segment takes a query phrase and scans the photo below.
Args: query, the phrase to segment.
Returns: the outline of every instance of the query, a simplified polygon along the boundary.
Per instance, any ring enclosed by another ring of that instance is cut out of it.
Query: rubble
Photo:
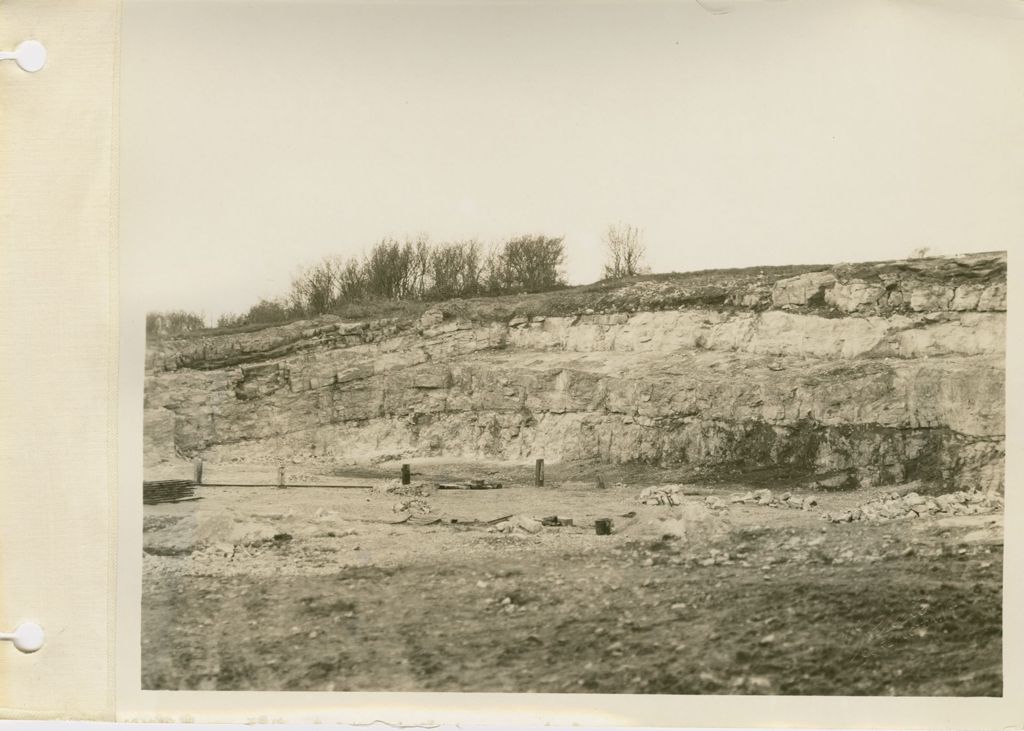
[[[392,507],[393,512],[398,513],[406,512],[411,514],[416,513],[424,514],[432,512],[430,505],[424,500],[416,498],[404,500],[397,503]]]
[[[776,508],[785,508],[801,510],[810,510],[818,505],[817,499],[810,496],[796,496],[789,492],[785,492],[777,496],[769,489],[760,489],[756,491],[749,491],[744,494],[735,494],[729,497],[729,502],[733,504],[753,504]]]
[[[835,523],[851,522],[864,520],[882,522],[893,520],[911,519],[931,515],[974,515],[993,512],[1003,509],[1003,500],[1000,496],[983,493],[960,491],[932,497],[913,492],[902,494],[898,491],[891,491],[854,509],[841,512],[824,512],[821,519]]]
[[[436,488],[433,484],[421,483],[402,484],[399,479],[394,479],[386,482],[381,485],[374,488],[374,492],[378,494],[421,498],[430,497],[435,494]]]
[[[681,505],[684,501],[685,489],[689,486],[674,484],[647,487],[638,495],[638,500],[641,504],[652,505],[663,505],[676,506]]]

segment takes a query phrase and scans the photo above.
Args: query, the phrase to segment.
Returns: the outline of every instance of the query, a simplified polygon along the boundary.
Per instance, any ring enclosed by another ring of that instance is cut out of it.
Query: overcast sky
[[[1024,235],[1024,32],[1016,0],[902,0],[630,3],[385,3],[126,0],[123,16],[121,234],[123,287],[149,309],[186,308],[215,316],[245,310],[257,299],[285,293],[294,270],[327,254],[355,254],[382,237],[427,234],[435,241],[476,237],[487,243],[529,231],[565,237],[570,282],[592,282],[600,272],[602,231],[621,220],[642,227],[655,271],[897,258],[922,245],[941,253],[1009,249]]]

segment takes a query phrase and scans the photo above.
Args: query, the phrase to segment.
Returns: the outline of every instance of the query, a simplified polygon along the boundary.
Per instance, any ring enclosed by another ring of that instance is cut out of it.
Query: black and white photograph
[[[121,20],[120,289],[137,345],[129,371],[143,383],[133,450],[141,449],[141,582],[140,671],[142,691],[328,691],[780,696],[1003,697],[1007,255],[1022,234],[1020,23],[1001,2],[692,0],[687,2],[314,2],[141,0],[125,3]]]

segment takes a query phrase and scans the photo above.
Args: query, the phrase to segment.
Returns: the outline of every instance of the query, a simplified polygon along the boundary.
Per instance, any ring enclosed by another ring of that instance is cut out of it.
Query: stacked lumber
[[[164,503],[174,503],[186,500],[194,500],[199,499],[194,495],[197,484],[191,480],[159,480],[155,481],[143,481],[143,503],[150,505]]]

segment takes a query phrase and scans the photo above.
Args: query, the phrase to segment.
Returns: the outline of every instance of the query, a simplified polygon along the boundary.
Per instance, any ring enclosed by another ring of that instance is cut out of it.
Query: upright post
[[[278,468],[278,488],[285,488],[285,466],[281,464]]]
[[[193,462],[194,470],[194,481],[197,485],[201,485],[203,480],[203,461],[201,457],[196,457]]]
[[[544,486],[544,459],[537,459],[535,465],[535,485],[540,487]]]
[[[409,485],[411,482],[411,475],[410,464],[404,463],[401,467],[401,485]]]

